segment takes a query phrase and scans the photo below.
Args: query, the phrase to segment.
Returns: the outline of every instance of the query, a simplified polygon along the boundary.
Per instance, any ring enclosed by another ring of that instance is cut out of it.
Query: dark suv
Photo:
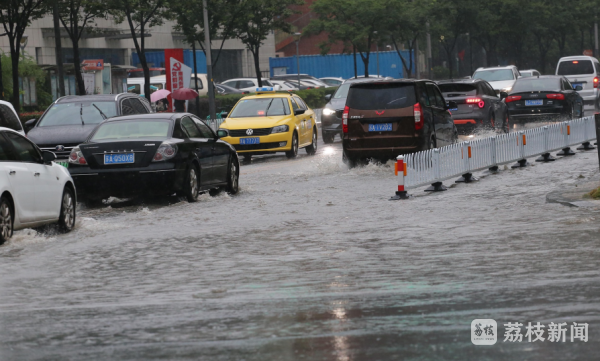
[[[27,133],[27,137],[42,149],[54,152],[59,160],[68,158],[72,148],[85,141],[90,133],[94,130],[97,125],[105,119],[122,115],[145,114],[152,112],[149,102],[144,98],[134,94],[123,93],[116,95],[107,94],[78,96],[68,96],[57,99],[44,113],[39,120],[35,119],[30,120],[25,123],[25,129]]]
[[[333,142],[336,134],[339,134],[340,138],[342,138],[342,114],[350,86],[353,83],[374,81],[376,78],[359,78],[357,79],[349,79],[345,81],[339,87],[333,95],[328,94],[324,97],[328,101],[322,111],[321,124],[322,136],[324,143],[328,144]]]
[[[352,167],[357,161],[371,158],[381,160],[394,159],[399,155],[420,151],[451,144],[457,142],[458,134],[447,105],[437,85],[433,81],[408,79],[406,80],[382,81],[351,84],[342,117],[343,139],[343,157]],[[449,107],[456,107],[455,102],[450,102]]]
[[[458,79],[454,80],[445,80],[437,82],[438,86],[444,97],[447,101],[454,101],[458,106],[450,109],[454,122],[459,130],[464,133],[469,133],[478,128],[495,129],[499,131],[508,132],[508,118],[507,105],[501,100],[508,95],[502,92],[500,97],[486,80],[479,79]]]

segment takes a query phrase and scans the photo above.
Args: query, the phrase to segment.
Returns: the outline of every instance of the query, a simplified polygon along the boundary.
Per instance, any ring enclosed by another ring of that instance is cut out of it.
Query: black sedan
[[[580,89],[574,89],[568,80],[563,76],[540,76],[536,77],[519,78],[515,83],[510,94],[505,98],[511,120],[522,122],[536,120],[560,120],[571,119],[577,117],[582,117],[584,114],[582,97],[575,91]]]
[[[453,101],[457,104],[457,108],[449,109],[457,129],[462,133],[469,133],[479,128],[492,129],[503,132],[509,132],[509,121],[506,106],[495,92],[491,85],[487,81],[480,79],[457,79],[455,80],[446,80],[437,82],[439,88],[443,96],[446,101]],[[507,96],[504,92],[502,95]]]
[[[124,198],[147,194],[156,194],[169,195],[175,193],[186,197],[189,202],[196,202],[201,191],[224,188],[231,194],[238,193],[239,161],[235,149],[230,145],[219,138],[203,121],[188,113],[161,113],[118,117],[104,121],[94,130],[86,141],[72,150],[69,159],[69,169],[79,194],[85,202],[96,203],[111,196]]]

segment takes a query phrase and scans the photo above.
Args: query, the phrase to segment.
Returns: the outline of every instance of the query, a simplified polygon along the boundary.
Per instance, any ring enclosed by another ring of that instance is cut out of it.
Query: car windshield
[[[97,141],[111,139],[135,139],[158,138],[169,138],[170,121],[159,121],[137,120],[135,121],[122,121],[110,122],[100,125],[99,127],[91,139],[93,141]]]
[[[533,75],[532,72],[524,71],[520,71],[521,76],[524,77],[531,77]]]
[[[580,61],[574,60],[576,61],[564,61],[559,64],[558,68],[557,75],[576,75],[593,74],[595,73],[592,61],[588,60],[578,60]]]
[[[544,91],[560,91],[561,87],[560,78],[523,78],[516,81],[511,93],[521,92]]]
[[[290,115],[289,105],[285,98],[260,98],[258,99],[246,99],[242,100],[236,105],[229,118],[257,117]]]
[[[349,89],[351,84],[349,83],[345,83],[347,84],[342,84],[337,90],[334,95],[333,98],[338,99],[347,98]]]
[[[441,92],[444,93],[444,96],[448,95],[449,96],[474,95],[478,94],[475,84],[470,84],[451,83],[447,84],[437,84]]]
[[[347,104],[350,108],[361,110],[396,109],[412,106],[416,103],[414,84],[401,84],[393,83],[391,84],[363,84],[350,88],[348,95]]]
[[[513,80],[514,76],[513,71],[509,69],[498,69],[496,70],[484,70],[475,72],[473,76],[474,79],[481,79],[485,80],[489,82],[500,81]]]
[[[116,102],[112,101],[78,101],[80,102],[59,103],[52,105],[45,114],[39,123],[39,127],[49,126],[70,125],[93,124],[98,124],[104,120],[102,113],[108,118],[116,116],[117,114]]]

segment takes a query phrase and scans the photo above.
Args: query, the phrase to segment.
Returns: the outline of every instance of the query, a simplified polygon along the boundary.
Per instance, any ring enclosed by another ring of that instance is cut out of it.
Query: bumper
[[[107,170],[99,169],[91,169],[88,167],[70,167],[69,170],[74,181],[78,195],[92,196],[96,198],[106,198],[112,196],[124,198],[129,196],[149,193],[162,194],[171,194],[182,189],[186,170],[177,168],[172,164],[165,163],[158,167],[133,168],[120,170],[111,169]]]
[[[259,154],[279,152],[283,152],[291,150],[291,140],[293,132],[289,132],[272,134],[263,136],[259,136],[259,144],[245,145],[240,145],[240,140],[246,137],[223,137],[222,140],[232,145],[238,153],[246,153]]]
[[[525,109],[509,109],[508,112],[511,119],[516,120],[541,120],[561,118],[570,116],[565,111],[563,107],[555,107],[553,108],[547,108]]]

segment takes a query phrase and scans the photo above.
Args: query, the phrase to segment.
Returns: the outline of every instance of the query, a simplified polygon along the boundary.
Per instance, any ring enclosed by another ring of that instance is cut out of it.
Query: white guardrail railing
[[[447,189],[441,183],[445,180],[460,176],[457,182],[470,182],[476,180],[472,173],[486,169],[497,171],[499,166],[507,163],[518,162],[512,168],[527,167],[527,158],[541,155],[537,160],[545,162],[556,160],[549,153],[560,149],[559,155],[575,155],[570,147],[579,144],[583,145],[577,149],[596,149],[590,145],[590,141],[596,139],[596,132],[594,116],[590,116],[545,126],[463,142],[439,148],[414,153],[402,156],[398,156],[395,168],[398,179],[398,190],[392,199],[403,199],[409,197],[405,190],[431,184],[425,191],[442,191]]]

